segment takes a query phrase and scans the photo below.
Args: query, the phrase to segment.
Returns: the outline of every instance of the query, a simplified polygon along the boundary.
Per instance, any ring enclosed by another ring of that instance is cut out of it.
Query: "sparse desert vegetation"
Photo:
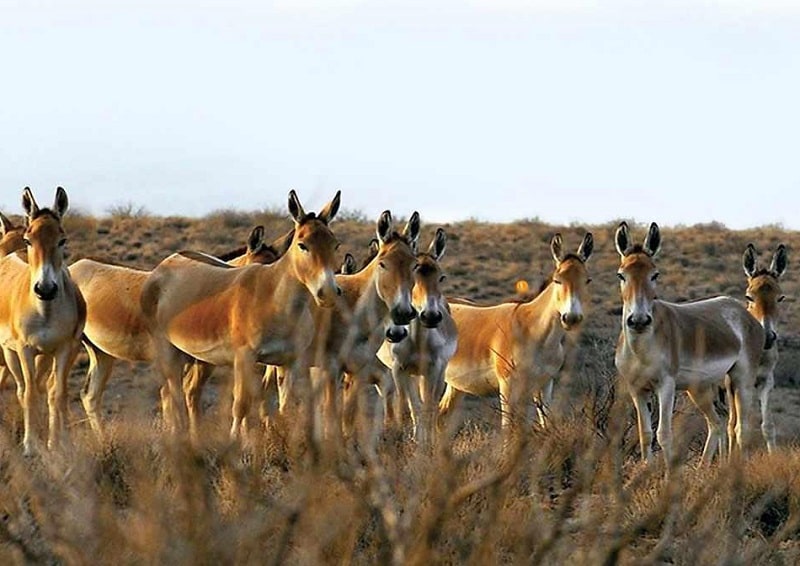
[[[578,245],[586,229],[593,231],[596,249],[589,262],[592,300],[575,362],[557,386],[553,425],[544,430],[532,423],[512,443],[502,446],[496,403],[478,399],[465,408],[457,428],[446,433],[431,453],[420,453],[401,430],[390,428],[374,453],[349,443],[342,447],[314,447],[294,423],[275,419],[246,451],[228,441],[230,414],[229,371],[218,370],[205,397],[206,414],[197,446],[161,431],[157,374],[145,365],[117,365],[103,403],[110,431],[102,442],[93,437],[78,401],[87,363],[81,358],[70,380],[70,429],[73,449],[24,459],[20,448],[21,416],[12,389],[3,391],[0,436],[0,560],[5,563],[382,563],[562,563],[789,564],[800,562],[800,420],[800,335],[796,332],[798,284],[792,250],[800,249],[800,234],[772,227],[735,232],[717,224],[663,229],[660,290],[664,299],[683,300],[724,293],[743,299],[745,280],[740,257],[750,241],[765,255],[782,242],[789,247],[789,269],[784,280],[776,390],[772,397],[780,448],[771,456],[760,450],[743,460],[698,467],[705,425],[681,394],[677,405],[675,474],[665,483],[662,465],[639,463],[633,407],[615,378],[613,352],[619,327],[618,260],[612,240],[617,221],[600,226],[554,226],[533,220],[500,225],[469,221],[446,225],[449,246],[444,261],[446,293],[488,303],[511,296],[517,279],[526,279],[534,289],[551,271],[550,237],[560,231],[569,249]],[[131,204],[98,218],[72,213],[65,218],[71,262],[86,256],[149,269],[172,251],[191,249],[220,254],[242,245],[253,225],[264,224],[268,241],[292,227],[283,212],[244,213],[225,210],[200,219],[152,217]],[[374,234],[374,221],[351,214],[332,225],[343,249],[362,259]],[[423,241],[429,240],[437,226],[423,224]]]

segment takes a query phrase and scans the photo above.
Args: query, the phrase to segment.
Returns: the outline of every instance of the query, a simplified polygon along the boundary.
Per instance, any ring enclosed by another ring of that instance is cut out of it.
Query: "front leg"
[[[248,421],[250,410],[253,404],[253,400],[257,397],[260,386],[260,379],[254,354],[248,347],[241,347],[235,352],[233,370],[234,375],[232,415],[232,425],[230,431],[231,440],[245,440],[250,422]]]
[[[37,377],[35,358],[36,353],[33,347],[23,347],[19,359],[21,372],[23,377],[24,387],[22,397],[23,421],[24,428],[23,437],[23,454],[30,457],[34,451],[34,441],[32,436],[36,423],[36,407],[38,394]]]
[[[650,461],[652,457],[652,442],[653,438],[652,425],[652,419],[648,403],[649,393],[641,391],[631,391],[631,395],[637,414],[637,423],[639,440],[642,460],[646,462]]]
[[[80,345],[79,341],[71,341],[56,352],[54,359],[55,363],[54,370],[48,385],[49,431],[48,448],[52,450],[63,445],[66,427],[65,420],[67,409],[67,385],[69,374],[76,358]]]
[[[665,476],[669,476],[670,469],[672,464],[672,421],[675,398],[675,381],[670,377],[665,379],[658,390],[659,408],[659,422],[657,432],[657,438],[663,452],[665,464]]]

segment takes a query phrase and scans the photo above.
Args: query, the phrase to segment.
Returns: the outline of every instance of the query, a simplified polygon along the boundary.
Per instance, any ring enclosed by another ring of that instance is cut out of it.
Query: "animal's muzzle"
[[[392,325],[387,328],[386,333],[386,338],[389,342],[393,343],[397,343],[405,339],[408,335],[408,331],[405,327]]]
[[[416,318],[417,314],[416,310],[412,307],[395,306],[391,310],[391,318],[394,324],[400,326],[406,325]]]
[[[564,328],[569,329],[580,324],[583,320],[583,315],[578,313],[565,313],[561,315],[561,323]]]
[[[648,314],[643,315],[631,315],[626,319],[626,323],[627,327],[636,332],[643,332],[649,328],[653,321],[653,317]]]
[[[422,310],[419,315],[420,321],[423,326],[427,328],[436,328],[441,322],[443,318],[443,314],[439,311]]]
[[[49,282],[38,282],[34,284],[34,293],[40,300],[45,301],[49,301],[54,300],[56,296],[58,291],[58,285],[55,283]]]
[[[765,336],[765,340],[764,349],[769,350],[773,348],[777,341],[778,336],[775,331],[768,331]]]

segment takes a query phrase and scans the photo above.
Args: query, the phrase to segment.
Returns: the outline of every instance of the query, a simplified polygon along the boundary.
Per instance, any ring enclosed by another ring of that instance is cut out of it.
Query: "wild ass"
[[[413,305],[420,315],[408,325],[408,338],[396,343],[384,342],[379,353],[381,361],[392,368],[393,379],[402,403],[407,402],[412,420],[415,440],[423,447],[430,444],[435,430],[437,407],[445,385],[444,378],[446,367],[456,351],[458,334],[448,303],[441,291],[441,284],[445,278],[439,263],[446,249],[446,232],[439,227],[426,253],[417,253],[414,274]]]
[[[25,454],[31,454],[34,449],[33,433],[38,390],[36,364],[37,357],[50,357],[54,362],[54,372],[48,382],[49,429],[48,447],[52,449],[62,442],[65,430],[65,416],[67,409],[67,379],[77,353],[85,319],[85,304],[80,292],[73,283],[63,262],[66,237],[61,221],[68,208],[68,198],[65,189],[57,187],[54,208],[39,208],[30,189],[25,187],[22,198],[26,221],[23,238],[27,251],[27,263],[15,254],[8,255],[0,259],[0,279],[3,283],[4,291],[0,296],[0,340],[5,360],[21,391],[24,425],[23,446]]]
[[[588,285],[591,280],[586,265],[593,249],[593,236],[587,232],[576,253],[564,253],[561,234],[556,234],[550,243],[555,269],[548,283],[540,294],[528,302],[510,302],[488,307],[451,303],[451,313],[458,331],[458,347],[445,372],[446,390],[439,406],[441,416],[445,416],[464,393],[482,396],[500,394],[503,429],[509,429],[513,419],[532,397],[538,398],[540,423],[544,424],[546,411],[551,402],[553,383],[563,366],[566,358],[565,343],[568,333],[577,332],[584,319],[583,305],[588,301]]]
[[[149,276],[142,290],[142,309],[154,339],[156,362],[166,383],[173,408],[182,404],[180,383],[182,365],[193,358],[212,365],[233,366],[234,379],[231,436],[235,438],[246,432],[252,401],[261,388],[256,363],[292,366],[294,374],[302,378],[307,374],[310,361],[308,349],[314,337],[315,329],[311,308],[312,301],[323,307],[332,307],[341,291],[334,277],[336,267],[335,252],[338,242],[328,226],[340,206],[340,192],[319,214],[307,213],[292,190],[289,195],[289,211],[295,223],[295,230],[289,250],[273,264],[233,268],[198,260],[181,253],[174,254],[161,262]],[[181,426],[179,411],[174,411],[173,427]]]
[[[621,261],[618,273],[623,304],[621,330],[616,351],[615,363],[621,377],[628,387],[636,409],[642,459],[651,459],[652,425],[647,401],[650,393],[656,392],[659,403],[658,441],[663,451],[667,475],[672,461],[672,415],[676,390],[686,390],[706,417],[709,430],[703,453],[703,461],[710,462],[720,444],[720,425],[711,396],[705,393],[712,387],[722,385],[728,376],[736,418],[735,431],[738,446],[742,448],[747,434],[749,411],[754,389],[755,375],[764,342],[764,332],[760,325],[740,303],[728,296],[677,304],[656,299],[656,284],[659,274],[654,259],[661,247],[661,235],[657,225],[653,222],[642,245],[632,244],[627,223],[622,222],[616,231],[615,242]]]
[[[87,314],[83,343],[89,358],[89,367],[80,398],[93,430],[100,436],[103,431],[100,410],[104,391],[116,360],[135,362],[153,362],[155,355],[150,333],[140,305],[142,289],[151,272],[82,258],[69,267],[71,276],[81,291],[87,303]],[[270,246],[264,243],[264,228],[257,225],[249,234],[247,246],[223,255],[231,265],[248,265],[252,263],[272,263],[284,253],[293,236],[293,232],[276,239]],[[210,375],[210,368],[201,363],[187,365],[188,372],[184,385],[190,423],[194,432],[199,408],[199,400],[203,385]],[[169,398],[162,394],[162,402],[167,403]]]

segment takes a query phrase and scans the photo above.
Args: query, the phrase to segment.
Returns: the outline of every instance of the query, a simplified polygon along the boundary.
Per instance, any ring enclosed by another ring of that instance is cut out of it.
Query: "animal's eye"
[[[658,278],[660,274],[661,273],[655,272],[651,277],[651,281],[656,281]]]
[[[379,262],[379,267],[384,270],[386,269],[386,264],[382,261]]]
[[[31,246],[31,243],[29,239],[27,238],[23,238],[23,243],[27,246]]]
[[[305,252],[307,252],[309,251],[307,246],[302,242],[300,242],[298,243],[298,247],[301,251]]]
[[[340,242],[336,242],[335,246],[335,250],[338,250],[340,248],[341,244]]]
[[[624,282],[626,279],[624,274],[620,272],[619,271],[616,275],[620,281]]]
[[[785,295],[781,295],[777,300],[777,302],[783,302],[786,298],[786,296]]]
[[[753,297],[748,294],[747,295],[746,293],[745,298],[748,302],[754,302]]]
[[[445,281],[446,277],[446,275],[441,275],[439,278],[439,282],[441,282]]]
[[[592,278],[590,277],[589,276],[586,280],[587,285],[588,284],[592,282]]]
[[[67,242],[67,238],[63,238],[59,240],[58,245],[59,247],[63,247],[66,243]]]
[[[562,281],[560,280],[558,280],[554,279],[553,282],[556,285],[562,285]]]

